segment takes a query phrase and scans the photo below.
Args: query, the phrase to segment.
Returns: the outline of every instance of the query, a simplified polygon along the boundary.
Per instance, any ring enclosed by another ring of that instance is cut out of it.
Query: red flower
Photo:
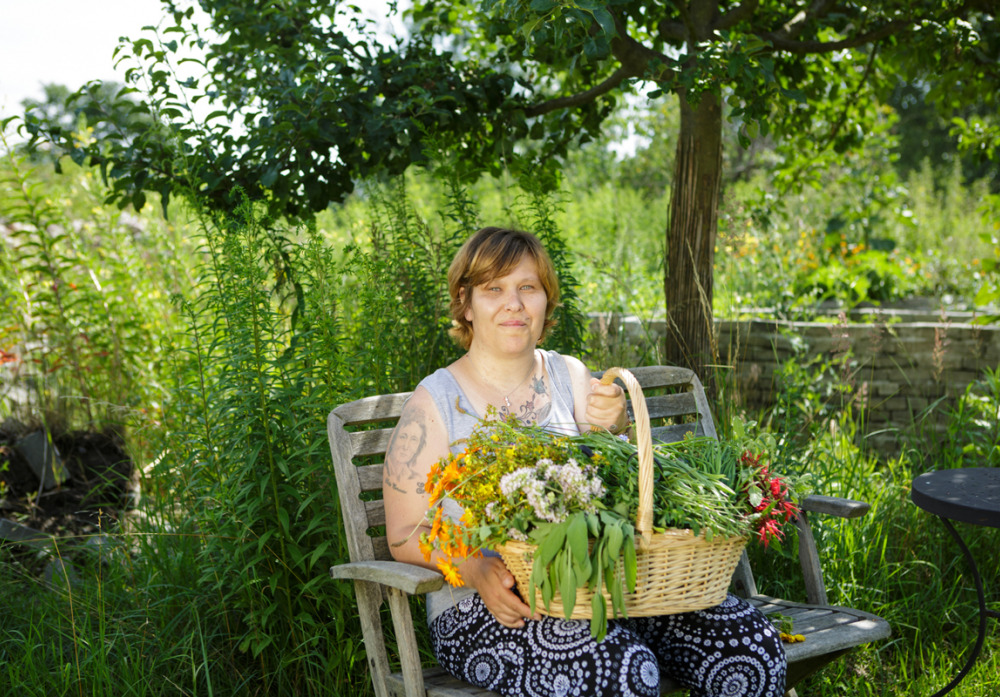
[[[779,523],[773,519],[767,519],[761,526],[758,532],[759,541],[763,543],[766,548],[772,539],[783,539],[784,534],[780,527]]]
[[[778,479],[776,478],[771,480],[770,485],[770,489],[771,493],[774,498],[779,499],[784,496],[783,483]]]

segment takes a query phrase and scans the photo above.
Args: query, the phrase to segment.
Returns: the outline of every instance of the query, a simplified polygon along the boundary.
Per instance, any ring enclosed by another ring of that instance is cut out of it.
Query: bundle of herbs
[[[453,586],[464,584],[455,562],[514,541],[535,545],[528,587],[521,590],[535,611],[536,588],[549,614],[554,596],[559,593],[565,618],[570,616],[580,589],[591,591],[591,630],[595,637],[605,636],[609,606],[614,616],[627,616],[625,594],[635,592],[637,562],[635,521],[638,508],[638,454],[635,444],[602,431],[570,436],[555,434],[489,413],[464,442],[464,450],[441,459],[430,471],[425,489],[431,496],[427,517],[431,530],[421,534],[420,543],[426,559],[439,550],[438,567]],[[749,438],[745,425],[739,424],[739,438],[729,441],[698,438],[654,446],[654,533],[678,527],[710,540],[714,537],[745,538],[754,533],[764,543],[781,534],[780,525],[796,513],[788,485],[770,473],[761,453],[743,447],[761,443]],[[457,521],[444,514],[444,500],[453,499],[464,511]]]

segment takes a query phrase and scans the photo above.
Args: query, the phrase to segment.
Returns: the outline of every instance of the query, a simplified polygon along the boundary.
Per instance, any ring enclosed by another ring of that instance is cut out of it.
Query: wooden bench
[[[336,407],[328,417],[328,432],[351,562],[330,568],[332,578],[353,580],[371,676],[377,695],[456,697],[463,695],[491,696],[496,694],[457,680],[438,667],[423,668],[409,603],[411,597],[439,589],[445,581],[438,572],[392,560],[384,534],[385,515],[381,500],[382,462],[395,423],[410,393],[371,396]],[[734,575],[732,590],[769,614],[780,613],[793,619],[793,633],[805,635],[805,642],[785,644],[789,663],[788,686],[790,692],[799,681],[854,647],[890,636],[889,623],[864,611],[828,605],[817,548],[809,524],[809,513],[821,513],[855,519],[868,511],[866,503],[824,496],[810,496],[799,502],[804,512],[798,519],[799,554],[806,587],[806,602],[795,602],[759,595],[745,553]],[[644,390],[655,440],[674,441],[688,432],[717,437],[702,385],[691,370],[664,366],[630,368]],[[387,600],[398,651],[399,672],[392,670],[386,646],[381,607]],[[665,684],[663,693],[679,689],[675,684]]]

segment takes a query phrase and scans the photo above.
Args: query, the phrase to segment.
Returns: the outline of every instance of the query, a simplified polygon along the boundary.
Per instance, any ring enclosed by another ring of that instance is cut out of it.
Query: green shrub
[[[20,390],[11,392],[0,408],[2,415],[44,420],[52,428],[85,428],[123,430],[127,424],[145,422],[164,400],[163,366],[177,322],[167,296],[182,285],[188,252],[166,223],[150,211],[140,216],[102,206],[106,191],[95,172],[64,163],[63,176],[55,177],[48,165],[30,166],[24,158],[8,148],[0,162],[0,214],[5,240],[0,251],[0,305],[5,319],[0,325],[0,346],[11,359],[7,367]]]

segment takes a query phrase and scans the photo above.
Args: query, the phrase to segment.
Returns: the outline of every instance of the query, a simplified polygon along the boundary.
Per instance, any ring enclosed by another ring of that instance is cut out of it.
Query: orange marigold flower
[[[449,584],[456,587],[465,585],[458,570],[450,559],[444,559],[442,558],[437,561],[437,566]]]
[[[433,545],[426,534],[422,534],[419,541],[419,548],[424,557],[425,561],[429,562],[434,549]]]
[[[440,473],[440,467],[438,463],[434,463],[431,467],[428,473],[425,487],[425,491],[430,492],[433,488],[434,484],[434,480]]]
[[[453,547],[454,535],[453,536],[454,528],[449,519],[443,519],[440,530],[436,538],[438,545],[442,552],[450,556],[454,555]]]
[[[446,491],[452,491],[461,481],[463,476],[463,472],[456,462],[452,461],[445,468],[442,474],[439,486]]]
[[[438,506],[433,521],[429,538],[432,542],[437,539],[443,522],[443,506]]]

